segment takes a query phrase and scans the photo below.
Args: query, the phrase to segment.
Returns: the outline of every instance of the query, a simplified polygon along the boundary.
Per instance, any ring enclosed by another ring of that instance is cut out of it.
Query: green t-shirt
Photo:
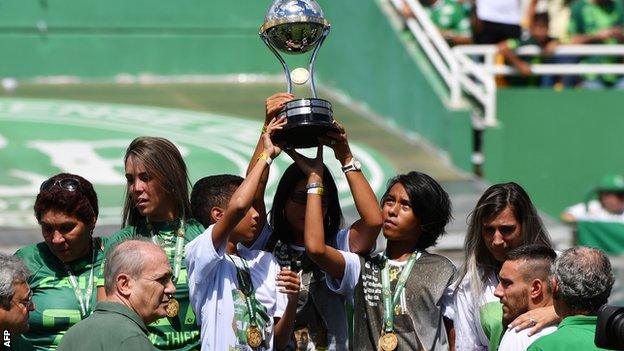
[[[503,324],[503,313],[502,304],[498,301],[494,301],[485,304],[480,307],[479,312],[481,326],[489,341],[489,350],[497,350],[505,330]]]
[[[432,21],[439,29],[451,31],[456,35],[467,36],[471,36],[471,29],[469,17],[466,14],[466,10],[455,0],[438,0],[436,3],[427,9]]]
[[[92,315],[80,323],[70,329],[67,333],[58,349],[60,351],[109,350],[154,351],[155,349],[147,337],[147,329],[144,323],[136,312],[121,304],[114,302],[104,301],[98,303]]]
[[[30,287],[33,293],[33,301],[36,309],[29,314],[30,330],[22,335],[14,346],[14,350],[45,350],[56,349],[63,335],[69,328],[89,315],[95,309],[97,291],[94,285],[87,314],[82,316],[80,304],[70,283],[69,274],[64,265],[49,249],[45,242],[41,242],[20,249],[14,254],[23,260],[32,273],[28,281]],[[92,255],[70,263],[69,267],[76,278],[83,294],[85,294],[92,268]],[[96,254],[94,267],[94,284],[104,258],[103,248],[107,238],[96,238]]]
[[[200,330],[196,322],[196,318],[189,301],[189,291],[187,281],[187,271],[185,261],[183,256],[180,274],[177,280],[175,297],[180,304],[178,316],[171,318],[166,317],[148,325],[149,338],[156,348],[163,350],[199,350],[201,345],[200,340]],[[153,229],[158,232],[158,241],[168,257],[172,268],[174,267],[174,263],[176,239],[176,233],[179,226],[179,220],[172,222],[152,223]],[[144,221],[135,226],[128,226],[112,236],[106,246],[107,251],[114,244],[135,237],[152,237]],[[200,223],[192,219],[185,222],[185,245],[204,232],[204,228]],[[103,279],[98,283],[103,287]]]
[[[572,316],[564,318],[560,323],[557,330],[552,333],[539,338],[528,347],[527,351],[556,351],[581,350],[585,351],[606,350],[595,346],[594,342],[597,320],[597,316]]]
[[[624,2],[620,0],[616,2],[612,0],[610,5],[605,7],[599,6],[590,0],[579,0],[571,7],[571,15],[568,29],[571,36],[578,35],[590,35],[595,34],[603,30],[615,27],[624,27]],[[596,57],[583,58],[583,63],[604,64],[617,63],[618,58],[614,56],[606,57]],[[601,79],[607,82],[614,82],[618,77],[614,75],[601,75]],[[613,38],[604,41],[603,44],[617,44],[617,40]],[[595,75],[587,75],[587,79],[597,79],[599,76]]]

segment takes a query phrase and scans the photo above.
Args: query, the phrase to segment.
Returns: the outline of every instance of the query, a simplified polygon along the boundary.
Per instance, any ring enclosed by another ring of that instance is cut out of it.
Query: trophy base
[[[294,100],[286,103],[283,111],[279,113],[278,118],[286,117],[287,123],[282,130],[276,131],[272,137],[273,141],[283,147],[298,148],[304,148],[319,146],[318,137],[325,136],[328,131],[340,131],[334,123],[332,107],[330,102],[322,99],[311,98]]]

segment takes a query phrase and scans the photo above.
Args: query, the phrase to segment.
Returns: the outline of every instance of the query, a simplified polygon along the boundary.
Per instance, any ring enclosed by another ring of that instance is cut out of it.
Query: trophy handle
[[[262,40],[265,44],[273,53],[278,59],[280,62],[283,68],[286,77],[288,88],[288,94],[292,93],[292,83],[290,75],[290,71],[288,66],[286,62],[275,48],[273,47],[268,39],[267,35],[264,33],[260,33],[260,36]],[[314,92],[314,96],[316,97],[316,95]]]
[[[315,82],[314,67],[315,67],[317,54],[323,44],[323,43],[329,34],[331,28],[328,24],[324,29],[321,37],[316,45],[310,60],[309,66],[310,78],[310,82],[313,98],[317,98],[316,86]]]

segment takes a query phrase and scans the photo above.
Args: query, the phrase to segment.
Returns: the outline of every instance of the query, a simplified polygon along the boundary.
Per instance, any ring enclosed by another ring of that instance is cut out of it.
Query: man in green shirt
[[[534,351],[582,350],[587,351],[603,349],[597,347],[594,342],[596,330],[597,318],[596,313],[601,306],[607,303],[614,281],[611,265],[607,256],[600,250],[581,246],[567,249],[556,259],[553,270],[554,274],[553,281],[554,307],[557,314],[563,319],[555,332],[537,339],[527,350]]]
[[[89,350],[126,350],[131,351],[156,350],[149,339],[146,325],[167,315],[168,310],[180,307],[172,297],[176,290],[172,280],[172,270],[164,251],[157,245],[147,241],[137,240],[130,240],[120,243],[107,254],[104,276],[106,298],[97,304],[95,310],[91,316],[71,327],[63,338],[58,351]]]

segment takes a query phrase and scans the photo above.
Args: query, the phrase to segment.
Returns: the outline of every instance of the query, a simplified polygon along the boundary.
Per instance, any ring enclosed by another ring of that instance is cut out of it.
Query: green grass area
[[[264,101],[267,96],[284,89],[284,84],[237,84],[233,83],[205,84],[127,84],[64,84],[60,85],[38,84],[21,84],[13,93],[1,92],[0,97],[11,97],[36,98],[118,103],[175,108],[215,113],[257,120],[264,118]],[[351,140],[365,144],[375,149],[384,157],[388,159],[397,171],[402,172],[417,170],[427,173],[440,180],[449,181],[463,179],[462,175],[442,158],[428,148],[408,141],[397,133],[378,125],[348,106],[340,103],[334,103],[335,118],[345,125]]]

